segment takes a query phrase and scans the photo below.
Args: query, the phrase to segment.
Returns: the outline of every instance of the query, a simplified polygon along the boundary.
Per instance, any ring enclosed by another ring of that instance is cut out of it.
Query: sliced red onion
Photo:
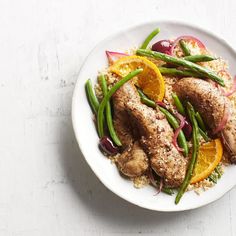
[[[103,151],[109,155],[114,155],[118,153],[118,148],[114,146],[113,142],[106,136],[105,136],[101,138],[99,142],[99,146],[102,150]]]
[[[171,53],[170,51],[172,46],[172,42],[169,40],[161,40],[152,45],[152,50],[155,51],[163,53],[170,55]]]
[[[229,153],[233,153],[233,152],[229,144],[225,138],[223,133],[221,133],[221,139],[223,143],[224,147],[226,147],[226,148]]]
[[[109,51],[105,51],[108,59],[109,64],[115,63],[113,62],[125,56],[128,56],[128,54],[117,52]]]
[[[156,195],[160,193],[162,190],[164,184],[163,181],[164,183],[163,178],[161,178],[160,180],[159,189],[158,187]]]
[[[178,144],[177,139],[180,132],[184,126],[185,124],[185,119],[182,115],[177,112],[176,111],[175,116],[179,119],[180,123],[179,127],[175,130],[173,138],[173,144],[178,151],[182,152],[184,150],[178,146]]]
[[[214,136],[215,133],[216,134],[224,129],[227,122],[229,118],[230,114],[229,110],[225,108],[224,115],[220,123],[216,129],[212,132]]]
[[[216,86],[220,91],[223,95],[227,97],[232,95],[236,90],[236,75],[234,78],[233,84],[230,90],[231,91],[226,92],[223,88],[216,83]],[[223,73],[224,74],[228,77],[229,81],[231,78],[231,76],[227,70],[223,69],[217,72],[218,76],[219,75]]]
[[[174,43],[173,43],[170,51],[172,56],[174,55],[174,50],[177,45],[179,42],[179,41],[183,39],[183,40],[187,40],[194,41],[198,44],[199,48],[204,49],[206,49],[205,45],[198,39],[192,36],[191,36],[183,35],[185,36],[181,36],[175,39]]]
[[[148,175],[148,176],[150,180],[152,185],[156,188],[157,192],[155,195],[159,194],[161,191],[163,187],[163,180],[161,177],[160,184],[161,185],[157,185],[157,183],[155,179],[154,178],[153,172],[152,168],[149,168]]]
[[[148,175],[148,176],[150,180],[152,185],[156,187],[156,185],[157,185],[153,175],[152,168],[149,168]]]
[[[156,104],[164,108],[166,108],[166,104],[164,102],[158,101],[157,100]]]
[[[185,119],[185,123],[183,128],[182,129],[182,130],[184,133],[187,140],[190,140],[191,139],[192,131],[192,127],[190,123],[186,120]]]
[[[235,93],[236,91],[236,75],[234,78],[233,84],[230,90],[230,91],[224,93],[224,95],[228,97]]]

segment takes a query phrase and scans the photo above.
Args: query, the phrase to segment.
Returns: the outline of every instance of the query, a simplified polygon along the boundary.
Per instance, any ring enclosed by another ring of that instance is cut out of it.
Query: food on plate
[[[196,183],[203,180],[209,176],[216,169],[218,164],[221,160],[223,152],[223,148],[220,139],[215,139],[200,146],[198,155],[197,164],[194,170],[193,175],[191,179],[191,183]]]
[[[154,100],[160,101],[162,100],[164,96],[165,88],[164,81],[160,72],[155,64],[147,59],[143,57],[137,56],[127,56],[120,59],[109,68],[111,72],[112,72],[120,76],[124,76],[135,69],[136,68],[143,68],[143,70],[138,76],[137,84],[140,89],[149,97]]]
[[[231,101],[227,96],[223,96],[221,91],[217,87],[211,86],[213,85],[208,82],[200,79],[188,77],[190,78],[184,78],[175,84],[175,90],[181,99],[188,99],[193,105],[199,113],[201,113],[204,120],[210,131],[214,135],[219,133],[226,144],[225,146],[231,154],[230,157],[232,163],[236,163],[236,117],[234,113],[234,107]]]
[[[207,189],[214,186],[223,174],[225,168],[231,164],[236,164],[236,77],[233,79],[229,72],[227,63],[221,58],[212,53],[200,40],[192,36],[180,36],[176,38],[161,39],[149,46],[155,37],[162,37],[158,27],[148,35],[139,48],[129,49],[125,52],[106,51],[108,62],[108,67],[99,72],[98,81],[94,89],[90,79],[85,83],[86,91],[89,103],[92,109],[99,138],[98,145],[102,152],[115,163],[122,176],[133,180],[136,187],[140,187],[144,181],[156,188],[158,193],[162,192],[171,195],[176,193],[175,201],[177,205],[186,191],[194,190],[199,193],[199,189]]]

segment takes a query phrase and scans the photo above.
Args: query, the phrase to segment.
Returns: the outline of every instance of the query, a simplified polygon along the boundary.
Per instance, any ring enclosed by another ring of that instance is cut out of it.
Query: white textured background
[[[98,181],[81,156],[73,133],[70,114],[71,110],[71,98],[79,69],[85,57],[94,45],[103,38],[116,31],[135,24],[152,20],[165,19],[183,20],[197,24],[211,30],[225,38],[231,45],[236,46],[235,28],[236,24],[236,2],[232,0],[206,0],[202,1],[190,0],[142,0],[70,0],[15,0],[0,0],[0,159],[0,236],[49,236],[96,235],[133,235],[137,234],[148,235],[192,235],[236,235],[236,188],[216,202],[200,209],[179,213],[161,213],[145,210],[132,205],[119,198],[110,192]]]

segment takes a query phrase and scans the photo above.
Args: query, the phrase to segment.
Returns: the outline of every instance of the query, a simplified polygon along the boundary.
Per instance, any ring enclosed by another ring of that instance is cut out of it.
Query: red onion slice
[[[178,151],[183,152],[183,149],[178,146],[177,139],[180,132],[184,126],[185,124],[185,118],[177,112],[176,111],[175,116],[179,119],[180,123],[179,127],[175,130],[173,138],[173,144]]]
[[[118,153],[118,148],[114,146],[113,142],[106,136],[105,136],[101,138],[99,142],[99,146],[102,150],[104,152],[109,155],[114,155]]]
[[[156,104],[166,109],[166,104],[164,102],[158,101],[157,100]]]
[[[233,82],[233,84],[229,92],[228,90],[227,92],[221,87],[217,84],[217,86],[216,86],[221,92],[224,96],[228,97],[235,93],[236,91],[236,77],[235,75]],[[227,71],[224,69],[221,70],[217,72],[219,73],[216,74],[221,75],[222,73],[225,74],[228,78],[230,80],[231,80],[231,76],[228,71]]]
[[[163,185],[163,180],[161,177],[160,184],[158,187],[156,180],[155,182],[155,180],[153,175],[153,171],[151,167],[150,169],[149,167],[148,176],[152,185],[156,188],[157,192],[155,195],[156,195],[160,193],[162,189],[164,184]]]
[[[205,45],[198,39],[192,36],[182,35],[184,36],[181,36],[175,39],[174,43],[173,43],[170,51],[172,56],[174,56],[174,50],[177,45],[181,39],[185,40],[189,40],[194,41],[198,44],[199,48],[204,49],[206,49]]]
[[[170,55],[171,54],[170,51],[172,46],[172,42],[169,40],[161,40],[159,41],[154,44],[153,44],[151,49],[154,51],[155,51],[163,53]]]
[[[187,140],[190,140],[192,133],[192,127],[190,123],[186,120],[185,119],[185,123],[184,126],[182,130],[184,133]]]
[[[224,93],[225,96],[228,97],[235,93],[236,91],[236,75],[234,78],[233,84],[230,90],[230,91]]]
[[[190,124],[186,124],[185,119],[186,118],[181,115],[181,114],[176,111],[175,114],[175,116],[179,119],[180,123],[179,127],[175,130],[173,138],[173,144],[175,147],[179,152],[183,152],[184,150],[178,146],[177,139],[180,132],[185,125],[189,125]],[[157,101],[156,104],[166,109],[167,109],[166,104],[163,102]]]
[[[161,178],[160,181],[159,187],[157,191],[156,195],[160,193],[162,190],[164,184],[163,183],[163,178]]]
[[[233,152],[229,144],[225,138],[223,133],[221,133],[221,139],[223,143],[224,147],[226,147],[226,148],[229,153],[233,153]]]
[[[157,185],[152,172],[152,168],[149,168],[148,175],[148,176],[150,180],[152,185],[156,187],[156,185]]]
[[[123,57],[128,56],[128,54],[117,52],[109,51],[105,51],[106,55],[108,59],[109,64],[113,64],[114,62],[115,61]]]
[[[230,114],[229,110],[226,108],[225,107],[224,115],[220,123],[216,129],[214,130],[212,134],[214,135],[223,130],[224,129],[227,122],[229,118]]]

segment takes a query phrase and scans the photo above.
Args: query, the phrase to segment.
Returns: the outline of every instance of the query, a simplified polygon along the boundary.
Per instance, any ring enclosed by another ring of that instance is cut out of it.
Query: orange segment
[[[137,84],[147,96],[155,101],[162,101],[165,91],[165,85],[164,80],[159,70],[155,64],[147,59],[143,57],[137,56],[133,55],[135,56],[130,56],[124,57],[118,60],[111,66],[110,67],[110,71],[117,74],[118,75],[123,77],[130,73],[132,71],[138,68],[142,68],[143,72],[138,75],[138,80]]]
[[[193,184],[202,180],[208,177],[216,167],[218,165],[222,158],[223,152],[222,144],[219,138],[212,141],[207,143],[206,143],[201,146],[200,145],[199,151],[198,158],[191,182],[191,184]]]

